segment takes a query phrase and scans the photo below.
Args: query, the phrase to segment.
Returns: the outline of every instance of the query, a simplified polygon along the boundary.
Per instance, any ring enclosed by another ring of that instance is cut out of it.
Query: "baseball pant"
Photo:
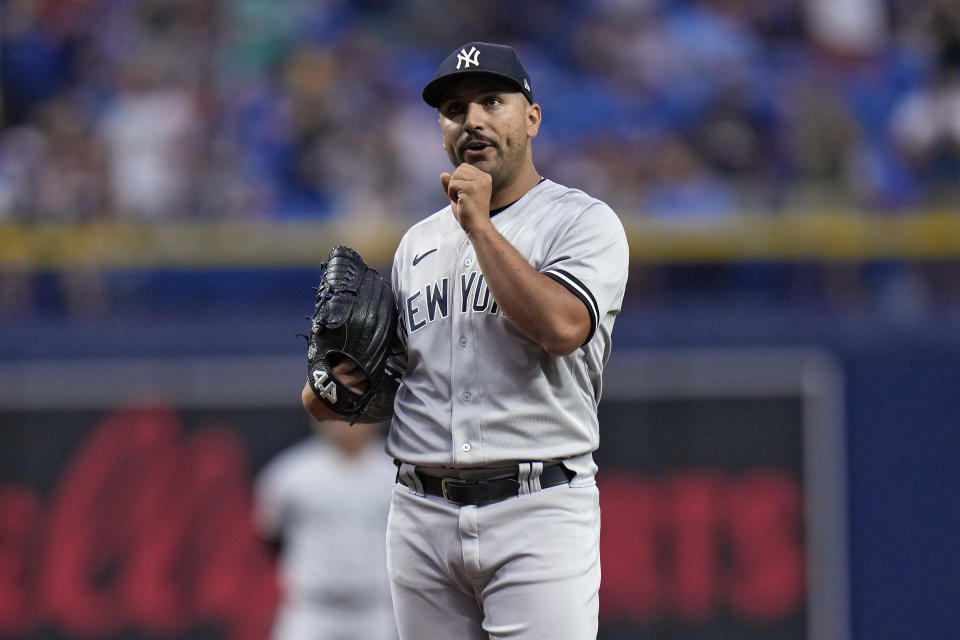
[[[600,509],[597,486],[575,487],[563,484],[481,507],[452,505],[443,498],[425,495],[399,483],[394,488],[387,529],[387,555],[394,607],[401,640],[421,640],[428,638],[539,640],[587,640],[597,636],[598,619]]]
[[[371,607],[366,609],[347,609],[283,606],[280,611],[271,636],[271,640],[396,640],[397,634],[392,609],[388,606]]]

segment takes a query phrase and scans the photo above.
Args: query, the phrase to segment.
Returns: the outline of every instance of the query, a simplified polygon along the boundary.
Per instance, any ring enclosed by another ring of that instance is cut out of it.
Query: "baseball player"
[[[439,178],[450,205],[414,225],[404,236],[395,255],[391,278],[406,347],[407,367],[396,395],[386,450],[395,460],[397,473],[387,530],[387,560],[400,638],[583,640],[597,637],[600,515],[592,453],[600,443],[597,415],[602,369],[611,351],[611,331],[622,302],[628,270],[628,245],[618,216],[603,202],[540,176],[533,163],[531,144],[541,125],[541,108],[534,100],[531,80],[512,47],[473,41],[451,52],[422,92],[426,103],[437,109],[443,144],[454,168]],[[363,386],[364,375],[347,360],[333,370],[343,384]],[[330,412],[306,385],[301,399],[315,416]]]
[[[395,640],[397,636],[385,563],[383,541],[390,501],[390,485],[396,470],[383,453],[383,441],[379,431],[381,425],[363,424],[350,427],[340,420],[314,424],[315,434],[279,454],[257,475],[254,499],[256,523],[262,536],[279,548],[282,598],[272,633],[273,640]]]

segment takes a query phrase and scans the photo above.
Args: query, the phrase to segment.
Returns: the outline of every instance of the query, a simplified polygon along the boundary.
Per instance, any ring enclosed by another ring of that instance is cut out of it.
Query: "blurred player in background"
[[[382,425],[360,424],[352,426],[340,421],[312,422],[315,434],[277,455],[256,478],[255,509],[259,532],[279,551],[282,597],[272,636],[273,640],[392,640],[397,637],[386,570],[384,538],[395,468],[383,452]]]

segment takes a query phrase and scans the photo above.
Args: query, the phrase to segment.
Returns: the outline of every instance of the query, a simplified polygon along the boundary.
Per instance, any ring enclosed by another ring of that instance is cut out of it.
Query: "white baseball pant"
[[[600,517],[598,490],[595,484],[577,488],[564,484],[541,490],[534,477],[535,491],[484,506],[458,506],[399,483],[394,488],[387,530],[387,558],[395,613],[401,640],[425,640],[429,638],[534,640],[587,640],[597,637],[600,575],[599,541]],[[407,484],[414,488],[420,483],[406,475]],[[410,470],[405,464],[400,475]]]

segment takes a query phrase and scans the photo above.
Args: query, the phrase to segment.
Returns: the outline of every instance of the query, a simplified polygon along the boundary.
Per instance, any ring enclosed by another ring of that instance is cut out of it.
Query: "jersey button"
[[[467,345],[467,340],[464,336],[459,339],[459,346],[464,349]]]
[[[468,258],[464,260],[464,266],[469,267],[472,265],[472,259]]]
[[[470,402],[472,398],[472,396],[471,392],[467,391],[462,394],[462,399],[466,402]]]
[[[462,446],[462,450],[465,452],[469,452],[471,449],[472,448],[470,443],[464,443]]]

